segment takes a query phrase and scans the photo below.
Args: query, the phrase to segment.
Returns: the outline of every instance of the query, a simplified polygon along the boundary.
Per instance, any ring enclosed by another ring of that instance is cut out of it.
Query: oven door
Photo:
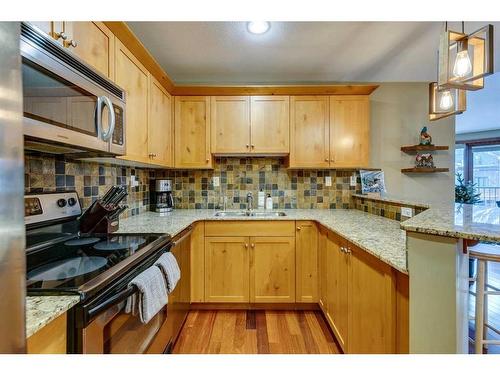
[[[77,353],[131,354],[154,353],[161,353],[166,352],[171,339],[167,322],[167,307],[176,300],[176,294],[180,284],[169,296],[169,303],[154,317],[146,324],[141,323],[138,316],[126,312],[127,299],[137,293],[136,287],[128,287],[128,283],[139,273],[151,266],[165,250],[170,250],[171,244],[163,249],[134,269],[134,273],[121,280],[102,294],[82,306],[80,311],[76,315],[76,330],[76,342],[69,346],[75,348]],[[76,348],[72,345],[76,344]]]
[[[104,155],[111,153],[121,155],[125,153],[124,122],[125,102],[97,84],[90,78],[72,68],[69,64],[78,64],[84,66],[80,61],[66,51],[58,51],[59,46],[52,46],[52,41],[45,41],[44,48],[22,37],[21,42],[23,89],[23,106],[24,118],[23,125],[24,135],[31,139],[48,141],[49,144],[61,144],[71,146],[77,151],[96,151]],[[86,68],[90,76],[104,80],[90,69]],[[60,58],[56,57],[54,51],[60,52]]]

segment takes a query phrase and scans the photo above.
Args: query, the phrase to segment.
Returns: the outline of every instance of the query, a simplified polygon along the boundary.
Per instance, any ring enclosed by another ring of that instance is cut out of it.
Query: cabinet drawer
[[[276,236],[295,237],[295,221],[207,221],[205,224],[205,236]]]

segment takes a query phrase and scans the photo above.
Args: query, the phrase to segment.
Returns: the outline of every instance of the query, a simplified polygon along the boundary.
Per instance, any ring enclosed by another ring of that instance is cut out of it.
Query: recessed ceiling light
[[[247,28],[250,33],[257,34],[262,34],[268,31],[270,27],[270,22],[266,21],[252,21],[247,23]]]

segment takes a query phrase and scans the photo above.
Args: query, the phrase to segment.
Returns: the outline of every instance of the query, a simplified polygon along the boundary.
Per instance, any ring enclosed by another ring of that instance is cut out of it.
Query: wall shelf
[[[409,154],[414,153],[416,153],[422,151],[430,151],[428,152],[437,151],[441,151],[448,150],[449,146],[426,145],[412,145],[410,146],[403,146],[401,147],[401,151]]]
[[[420,168],[415,167],[411,168],[407,168],[401,169],[401,172],[404,173],[430,173],[445,172],[449,172],[449,168]]]

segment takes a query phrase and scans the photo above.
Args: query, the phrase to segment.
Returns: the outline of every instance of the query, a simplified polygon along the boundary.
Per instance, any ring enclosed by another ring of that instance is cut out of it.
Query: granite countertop
[[[407,231],[431,234],[449,237],[461,238],[482,241],[500,242],[500,208],[492,205],[484,205],[456,204],[454,205],[435,207],[433,206],[429,209],[401,223],[401,228]]]
[[[39,330],[75,305],[80,301],[80,296],[76,295],[69,295],[63,296],[57,295],[59,296],[30,296],[26,297],[26,336],[27,338],[31,336]]]
[[[399,222],[357,210],[298,209],[286,210],[280,210],[287,214],[283,217],[214,217],[216,210],[178,209],[166,214],[160,214],[152,212],[148,212],[121,220],[118,233],[166,233],[172,236],[176,235],[193,223],[202,220],[311,220],[315,220],[327,228],[337,233],[359,247],[385,262],[401,272],[407,273],[406,248],[406,232],[401,230]]]

